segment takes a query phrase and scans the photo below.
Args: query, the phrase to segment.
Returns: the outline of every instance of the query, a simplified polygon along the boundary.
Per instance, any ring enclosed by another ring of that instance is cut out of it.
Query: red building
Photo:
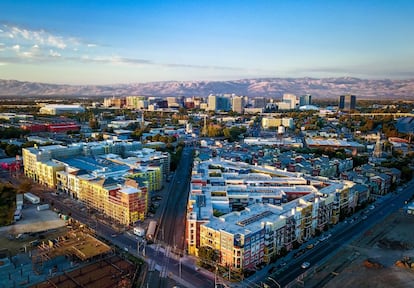
[[[64,133],[70,131],[79,131],[81,127],[80,126],[80,125],[73,122],[69,122],[67,123],[63,123],[47,124],[47,131],[49,132]]]

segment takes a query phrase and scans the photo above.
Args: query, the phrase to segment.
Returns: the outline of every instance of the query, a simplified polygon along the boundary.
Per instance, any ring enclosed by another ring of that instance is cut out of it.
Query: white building
[[[42,114],[55,115],[59,115],[65,113],[81,113],[85,111],[85,110],[82,106],[78,105],[73,105],[55,104],[48,104],[43,107],[41,107],[39,113]]]

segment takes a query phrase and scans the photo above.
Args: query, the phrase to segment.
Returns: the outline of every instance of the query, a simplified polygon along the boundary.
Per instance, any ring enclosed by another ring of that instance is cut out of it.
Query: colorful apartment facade
[[[105,154],[117,152],[121,154],[131,152],[138,146],[133,143],[125,142],[114,143],[107,141],[101,142],[83,143],[67,146],[55,145],[27,148],[23,148],[23,159],[25,175],[34,181],[68,194],[72,197],[83,202],[89,207],[104,213],[120,224],[129,225],[139,220],[144,220],[148,210],[148,193],[162,188],[163,175],[162,173],[163,167],[158,167],[153,164],[143,167],[135,163],[134,168],[124,163],[117,163],[111,160],[117,158],[112,154]],[[150,149],[146,149],[146,161],[150,158]],[[133,161],[139,161],[139,157]],[[158,154],[157,159],[161,158]]]

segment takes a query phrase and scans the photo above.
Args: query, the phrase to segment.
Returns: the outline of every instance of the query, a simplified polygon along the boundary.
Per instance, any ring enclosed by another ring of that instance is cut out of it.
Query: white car
[[[308,262],[303,262],[301,266],[301,268],[305,269],[310,267],[310,263]]]

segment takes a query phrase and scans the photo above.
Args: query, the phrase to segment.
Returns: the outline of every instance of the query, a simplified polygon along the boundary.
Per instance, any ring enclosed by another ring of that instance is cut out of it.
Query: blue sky
[[[108,84],[176,80],[230,80],[263,77],[340,77],[345,76],[375,79],[401,79],[414,78],[414,1],[372,1],[368,0],[326,1],[275,0],[271,1],[250,0],[202,1],[110,1],[74,0],[68,1],[24,0],[0,0],[0,79],[11,79],[52,83],[83,84]]]

